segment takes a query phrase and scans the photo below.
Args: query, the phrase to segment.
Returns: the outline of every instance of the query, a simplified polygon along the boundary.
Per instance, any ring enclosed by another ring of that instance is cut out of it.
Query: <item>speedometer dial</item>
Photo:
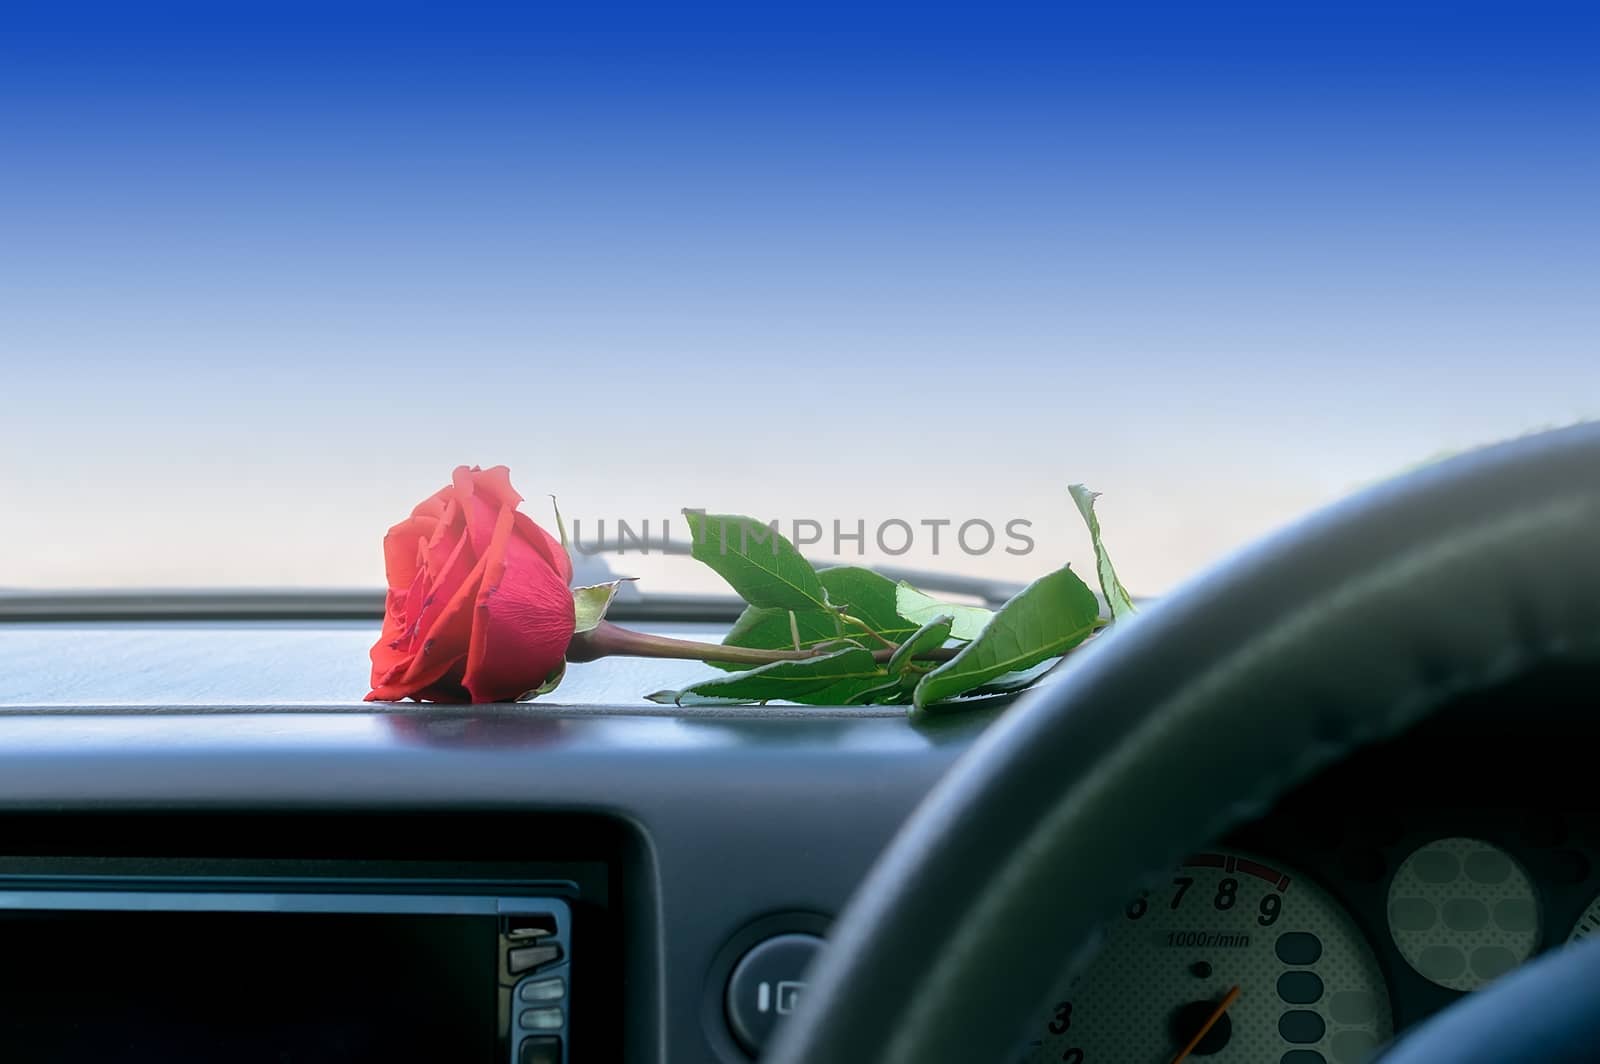
[[[1368,942],[1343,908],[1320,888],[1281,867],[1237,852],[1212,852],[1189,857],[1161,886],[1134,899],[1109,930],[1104,947],[1086,971],[1062,989],[1032,1037],[1027,1060],[1034,1064],[1167,1064],[1181,1058],[1192,1064],[1357,1064],[1370,1059],[1392,1031],[1388,991]]]
[[[1587,907],[1572,928],[1567,941],[1572,943],[1594,935],[1600,931],[1600,897],[1596,897]]]

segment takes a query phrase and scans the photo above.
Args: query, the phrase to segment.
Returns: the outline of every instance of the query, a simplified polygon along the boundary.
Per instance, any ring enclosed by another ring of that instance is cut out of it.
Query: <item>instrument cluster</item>
[[[1084,971],[1063,981],[1028,1037],[1022,1059],[1033,1064],[1361,1064],[1376,1058],[1393,1037],[1545,952],[1600,931],[1600,810],[1586,792],[1582,738],[1596,727],[1585,717],[1570,735],[1538,716],[1512,729],[1490,713],[1439,722],[1402,740],[1357,755],[1289,797],[1265,818],[1184,859],[1169,874],[1135,892],[1106,929],[1104,944]]]

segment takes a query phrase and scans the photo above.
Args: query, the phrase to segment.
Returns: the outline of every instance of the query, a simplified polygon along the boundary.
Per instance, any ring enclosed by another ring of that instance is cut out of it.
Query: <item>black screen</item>
[[[193,1064],[487,1064],[496,1059],[497,923],[487,917],[246,913],[10,912],[0,914],[0,1061]]]

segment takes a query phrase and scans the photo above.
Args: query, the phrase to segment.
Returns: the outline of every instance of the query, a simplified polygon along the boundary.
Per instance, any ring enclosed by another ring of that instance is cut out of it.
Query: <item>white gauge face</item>
[[[1155,888],[1133,901],[1108,930],[1105,944],[1087,970],[1060,990],[1033,1032],[1025,1059],[1031,1064],[1166,1064],[1187,1050],[1190,1064],[1364,1064],[1393,1032],[1387,987],[1367,941],[1347,912],[1320,888],[1279,865],[1232,851],[1193,855]]]
[[[1567,939],[1569,943],[1577,941],[1600,933],[1600,897],[1596,897],[1588,906],[1575,923]]]
[[[1472,991],[1526,962],[1536,951],[1540,937],[1539,901],[1530,877],[1507,852],[1486,842],[1457,836],[1433,841],[1412,852],[1398,868],[1389,889],[1387,903],[1390,932],[1399,952],[1418,973],[1438,985],[1461,991]]]

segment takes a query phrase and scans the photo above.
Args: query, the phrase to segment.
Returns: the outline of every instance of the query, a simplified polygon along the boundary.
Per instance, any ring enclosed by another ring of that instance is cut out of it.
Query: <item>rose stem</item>
[[[759,665],[781,661],[806,659],[831,651],[812,649],[790,650],[769,650],[738,647],[677,639],[638,632],[602,620],[594,629],[575,634],[565,656],[569,662],[585,662],[608,656],[629,656]],[[917,655],[918,660],[945,661],[953,657],[958,648],[934,648]],[[887,662],[898,647],[891,646],[873,651],[875,661]]]

